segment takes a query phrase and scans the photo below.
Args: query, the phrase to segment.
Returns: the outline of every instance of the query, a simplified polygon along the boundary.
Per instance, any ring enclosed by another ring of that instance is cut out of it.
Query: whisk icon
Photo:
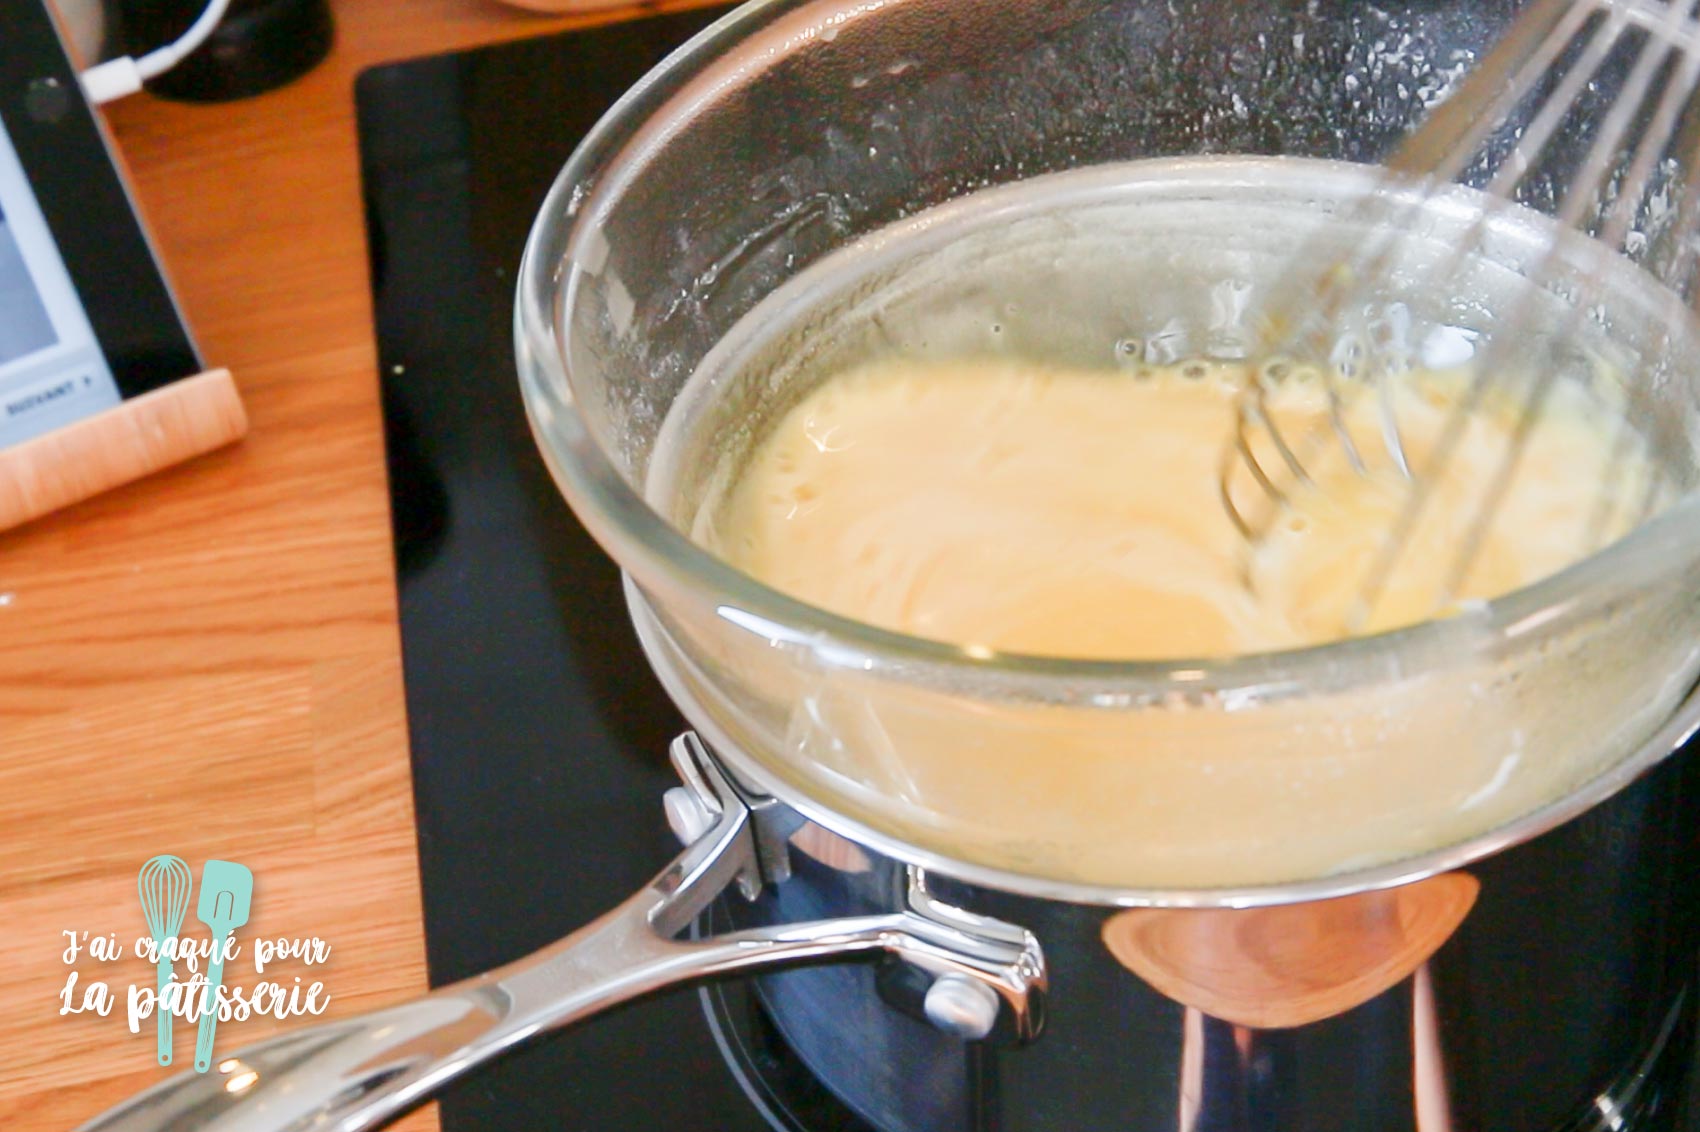
[[[155,943],[162,950],[157,965],[157,978],[160,997],[156,1010],[158,1063],[164,1067],[172,1063],[172,1014],[165,1006],[164,991],[174,977],[173,961],[165,951],[165,942],[177,935],[185,917],[193,882],[189,866],[176,855],[164,854],[152,858],[143,865],[138,876],[138,893],[147,927]]]

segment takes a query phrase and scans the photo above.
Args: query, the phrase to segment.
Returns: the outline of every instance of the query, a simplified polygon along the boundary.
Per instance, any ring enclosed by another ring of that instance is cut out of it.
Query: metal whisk
[[[1375,233],[1347,252],[1308,256],[1311,283],[1270,312],[1261,368],[1254,366],[1238,400],[1235,429],[1221,465],[1220,491],[1230,518],[1254,546],[1298,491],[1316,486],[1319,460],[1362,477],[1389,467],[1403,480],[1403,496],[1347,614],[1347,632],[1361,630],[1404,553],[1437,481],[1490,396],[1504,396],[1508,363],[1519,360],[1529,379],[1519,388],[1505,453],[1482,488],[1472,517],[1435,597],[1436,611],[1455,601],[1490,530],[1560,371],[1567,330],[1544,336],[1531,368],[1529,332],[1558,290],[1570,331],[1582,328],[1609,266],[1627,256],[1668,286],[1675,310],[1693,281],[1700,161],[1700,29],[1693,0],[1534,0],[1496,46],[1391,157],[1369,191],[1336,214]],[[1551,233],[1528,276],[1527,294],[1500,314],[1470,363],[1465,385],[1420,464],[1407,449],[1391,390],[1399,368],[1344,329],[1386,279],[1426,206],[1451,193],[1476,210],[1466,236],[1424,271],[1425,286],[1442,288],[1491,235],[1495,223],[1550,186]],[[1316,367],[1325,401],[1320,423],[1301,436],[1285,435],[1271,411],[1272,378],[1295,358],[1333,361]],[[1364,430],[1347,431],[1347,408],[1363,395],[1375,396],[1377,453],[1367,452]],[[1613,506],[1602,491],[1589,527],[1605,530]],[[1654,509],[1657,485],[1650,482],[1632,522],[1639,523]],[[1256,484],[1249,506],[1235,485]],[[1621,437],[1611,459],[1625,457],[1629,437]],[[1566,266],[1564,289],[1546,286]]]

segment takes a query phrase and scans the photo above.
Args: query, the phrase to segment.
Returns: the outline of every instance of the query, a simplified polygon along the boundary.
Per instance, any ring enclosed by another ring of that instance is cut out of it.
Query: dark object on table
[[[183,101],[212,102],[236,100],[279,87],[306,73],[326,56],[333,42],[333,23],[328,0],[235,0],[207,42],[170,71],[145,85],[151,93]],[[123,0],[121,18],[128,52],[137,57],[178,38],[202,12],[205,0]]]

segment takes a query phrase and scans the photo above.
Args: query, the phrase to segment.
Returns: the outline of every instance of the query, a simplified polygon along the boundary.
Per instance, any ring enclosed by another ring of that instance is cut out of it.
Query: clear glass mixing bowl
[[[1576,814],[1642,769],[1628,758],[1693,683],[1700,651],[1700,586],[1689,503],[1557,576],[1451,619],[1329,646],[1241,658],[1114,663],[990,654],[887,632],[802,604],[730,568],[681,534],[715,453],[656,446],[679,391],[739,320],[823,256],[859,242],[877,260],[889,226],[965,195],[1068,170],[1139,160],[1133,224],[1168,272],[1129,278],[1101,356],[1126,337],[1178,354],[1232,354],[1244,344],[1240,316],[1281,285],[1281,264],[1359,177],[1345,162],[1375,161],[1451,85],[1508,21],[1514,5],[1464,0],[1386,4],[1135,0],[764,0],[725,16],[629,92],[572,157],[543,206],[522,265],[516,328],[523,390],[536,437],[568,503],[628,575],[634,616],[650,660],[686,713],[743,776],[836,831],[966,879],[1052,896],[1116,903],[1259,903],[1393,883],[1489,852]],[[1692,488],[1700,429],[1691,330],[1645,273],[1626,268],[1587,331],[1630,383],[1628,397],[1676,487]],[[765,346],[766,360],[729,381],[699,435],[737,435],[792,389],[789,356],[857,356],[869,333],[849,299]],[[1420,323],[1467,329],[1529,267],[1539,228],[1509,222],[1463,296],[1403,295]],[[658,461],[678,469],[675,496],[645,500]],[[1455,233],[1443,212],[1432,219],[1429,244],[1443,248]],[[948,260],[952,248],[920,239],[897,247]],[[1055,302],[1091,305],[1058,275]]]

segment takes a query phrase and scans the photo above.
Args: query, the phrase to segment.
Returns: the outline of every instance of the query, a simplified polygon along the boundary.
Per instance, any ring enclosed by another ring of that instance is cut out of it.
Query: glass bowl
[[[949,267],[960,241],[927,238],[968,194],[1007,193],[1011,255],[1056,236],[1018,203],[1047,176],[1121,195],[1129,230],[1169,272],[1129,281],[1101,355],[1126,338],[1171,354],[1234,357],[1247,341],[1246,314],[1280,287],[1289,258],[1364,184],[1363,163],[1378,160],[1502,30],[1516,6],[1467,0],[1397,4],[968,0],[765,0],[724,17],[657,68],[608,114],[569,161],[541,209],[520,272],[516,332],[523,393],[536,438],[569,505],[627,574],[633,616],[651,663],[683,710],[741,776],[826,826],[909,861],[1017,892],[1116,904],[1257,904],[1396,883],[1477,857],[1556,824],[1628,781],[1651,756],[1632,756],[1693,684],[1700,658],[1696,506],[1686,502],[1562,573],[1444,620],[1325,646],[1253,656],[1124,663],[996,654],[892,633],[796,601],[731,568],[686,536],[716,453],[674,439],[681,393],[735,331],[773,311],[774,292],[846,248],[877,278],[899,278],[921,258]],[[1674,486],[1692,488],[1700,426],[1691,324],[1655,279],[1625,261],[1587,333],[1619,377]],[[792,358],[855,358],[869,326],[851,294],[747,348],[689,436],[748,433],[804,381]],[[1528,275],[1543,243],[1536,218],[1508,217],[1462,295],[1387,294],[1422,326],[1463,331]],[[1429,209],[1415,255],[1450,246],[1469,210]],[[1061,274],[1055,303],[1090,305]]]

